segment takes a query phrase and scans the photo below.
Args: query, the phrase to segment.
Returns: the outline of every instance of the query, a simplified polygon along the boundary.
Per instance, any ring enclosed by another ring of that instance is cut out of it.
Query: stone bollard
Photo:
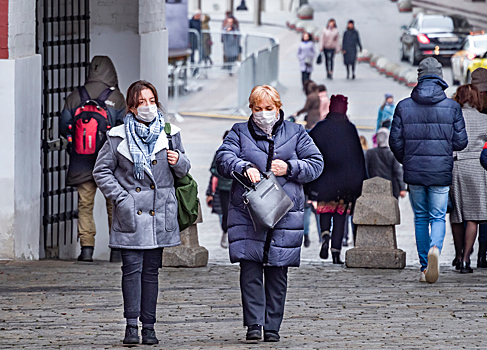
[[[406,253],[397,247],[395,229],[395,225],[400,224],[400,213],[397,199],[392,196],[392,183],[388,180],[377,177],[363,181],[362,195],[358,199],[355,206],[353,217],[353,221],[358,227],[355,248],[351,249],[346,252],[346,266],[352,268],[382,268],[401,269],[405,267],[406,263]]]
[[[202,222],[201,206],[199,209],[199,213],[198,218],[194,224],[180,233],[181,245],[174,247],[164,248],[163,255],[163,267],[188,267],[192,268],[197,267],[203,267],[207,265],[208,261],[208,250],[205,248],[199,245],[198,236],[197,224]]]

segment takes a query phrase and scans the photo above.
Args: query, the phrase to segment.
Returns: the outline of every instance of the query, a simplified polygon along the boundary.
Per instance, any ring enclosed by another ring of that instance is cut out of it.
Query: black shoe
[[[264,331],[264,342],[278,342],[280,341],[280,337],[278,331]]]
[[[304,247],[308,248],[310,245],[309,235],[304,235]]]
[[[457,258],[455,258],[452,262],[452,266],[454,266],[456,270],[460,270],[462,262],[461,259]]]
[[[487,251],[487,243],[481,243],[483,242],[479,243],[478,257],[477,264],[477,268],[487,268],[487,257],[486,259]]]
[[[110,254],[110,262],[122,262],[122,258],[121,251],[120,249],[111,249]]]
[[[333,265],[334,264],[343,264],[345,263],[341,261],[340,256],[340,252],[332,252]]]
[[[123,341],[123,344],[139,344],[138,327],[138,326],[131,325],[127,325],[126,328],[125,333],[125,337]]]
[[[469,273],[473,273],[473,270],[470,266],[470,262],[462,262],[461,264],[460,273],[463,274]]]
[[[84,246],[82,247],[81,248],[81,252],[79,256],[78,257],[78,261],[89,262],[93,262],[93,255],[94,247],[90,246]]]
[[[159,341],[156,336],[155,331],[153,328],[142,328],[142,344],[150,345],[154,345],[159,343]]]
[[[356,78],[355,73],[352,77],[353,80]]]
[[[252,326],[248,326],[248,328],[246,336],[246,340],[261,340],[262,338],[262,326],[258,325],[250,325]]]
[[[330,235],[326,233],[322,237],[322,246],[320,252],[320,258],[325,259],[327,259],[329,254],[328,252],[329,248],[329,245]]]

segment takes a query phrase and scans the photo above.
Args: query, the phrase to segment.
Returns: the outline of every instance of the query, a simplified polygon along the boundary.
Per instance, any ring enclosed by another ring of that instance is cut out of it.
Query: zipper
[[[84,128],[83,135],[83,149],[87,150],[86,149],[86,128]]]
[[[90,134],[88,137],[89,142],[88,143],[89,146],[88,147],[91,151],[92,145],[92,137]]]

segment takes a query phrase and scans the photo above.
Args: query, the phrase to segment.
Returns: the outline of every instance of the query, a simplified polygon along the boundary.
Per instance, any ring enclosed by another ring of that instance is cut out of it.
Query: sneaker
[[[246,336],[246,340],[261,340],[262,338],[262,326],[260,325],[252,325],[248,327],[248,328]]]
[[[278,342],[280,341],[280,337],[278,331],[264,331],[264,342]]]
[[[421,271],[421,275],[419,281],[420,282],[426,282],[425,272],[423,271]]]
[[[139,344],[138,327],[139,326],[131,325],[127,325],[126,328],[125,333],[125,337],[123,341],[123,344]]]
[[[228,241],[228,233],[224,233],[226,232],[222,233],[221,242],[221,244],[220,242],[222,248],[227,249],[229,244]]]
[[[439,257],[440,253],[438,248],[435,246],[431,248],[430,249],[428,253],[428,263],[427,267],[425,271],[425,278],[427,282],[432,284],[436,282],[439,276]]]
[[[142,344],[152,345],[156,344],[160,343],[159,342],[156,336],[155,331],[153,328],[142,328]]]
[[[308,248],[310,245],[309,235],[307,234],[308,235],[304,235],[304,247]]]

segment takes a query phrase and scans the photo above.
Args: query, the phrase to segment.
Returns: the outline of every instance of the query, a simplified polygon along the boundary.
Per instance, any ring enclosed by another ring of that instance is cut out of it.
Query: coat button
[[[155,189],[155,185],[153,184],[151,184],[150,187],[150,189],[154,190]]]
[[[140,211],[139,209],[137,212],[138,215],[141,215],[142,213],[141,209]]]
[[[139,188],[138,186],[136,189],[136,192],[140,192],[141,190],[140,186]]]
[[[158,164],[157,163],[157,160],[153,160],[152,163],[154,165]]]
[[[155,211],[153,210],[152,210],[148,213],[152,216],[156,215],[155,214]]]

